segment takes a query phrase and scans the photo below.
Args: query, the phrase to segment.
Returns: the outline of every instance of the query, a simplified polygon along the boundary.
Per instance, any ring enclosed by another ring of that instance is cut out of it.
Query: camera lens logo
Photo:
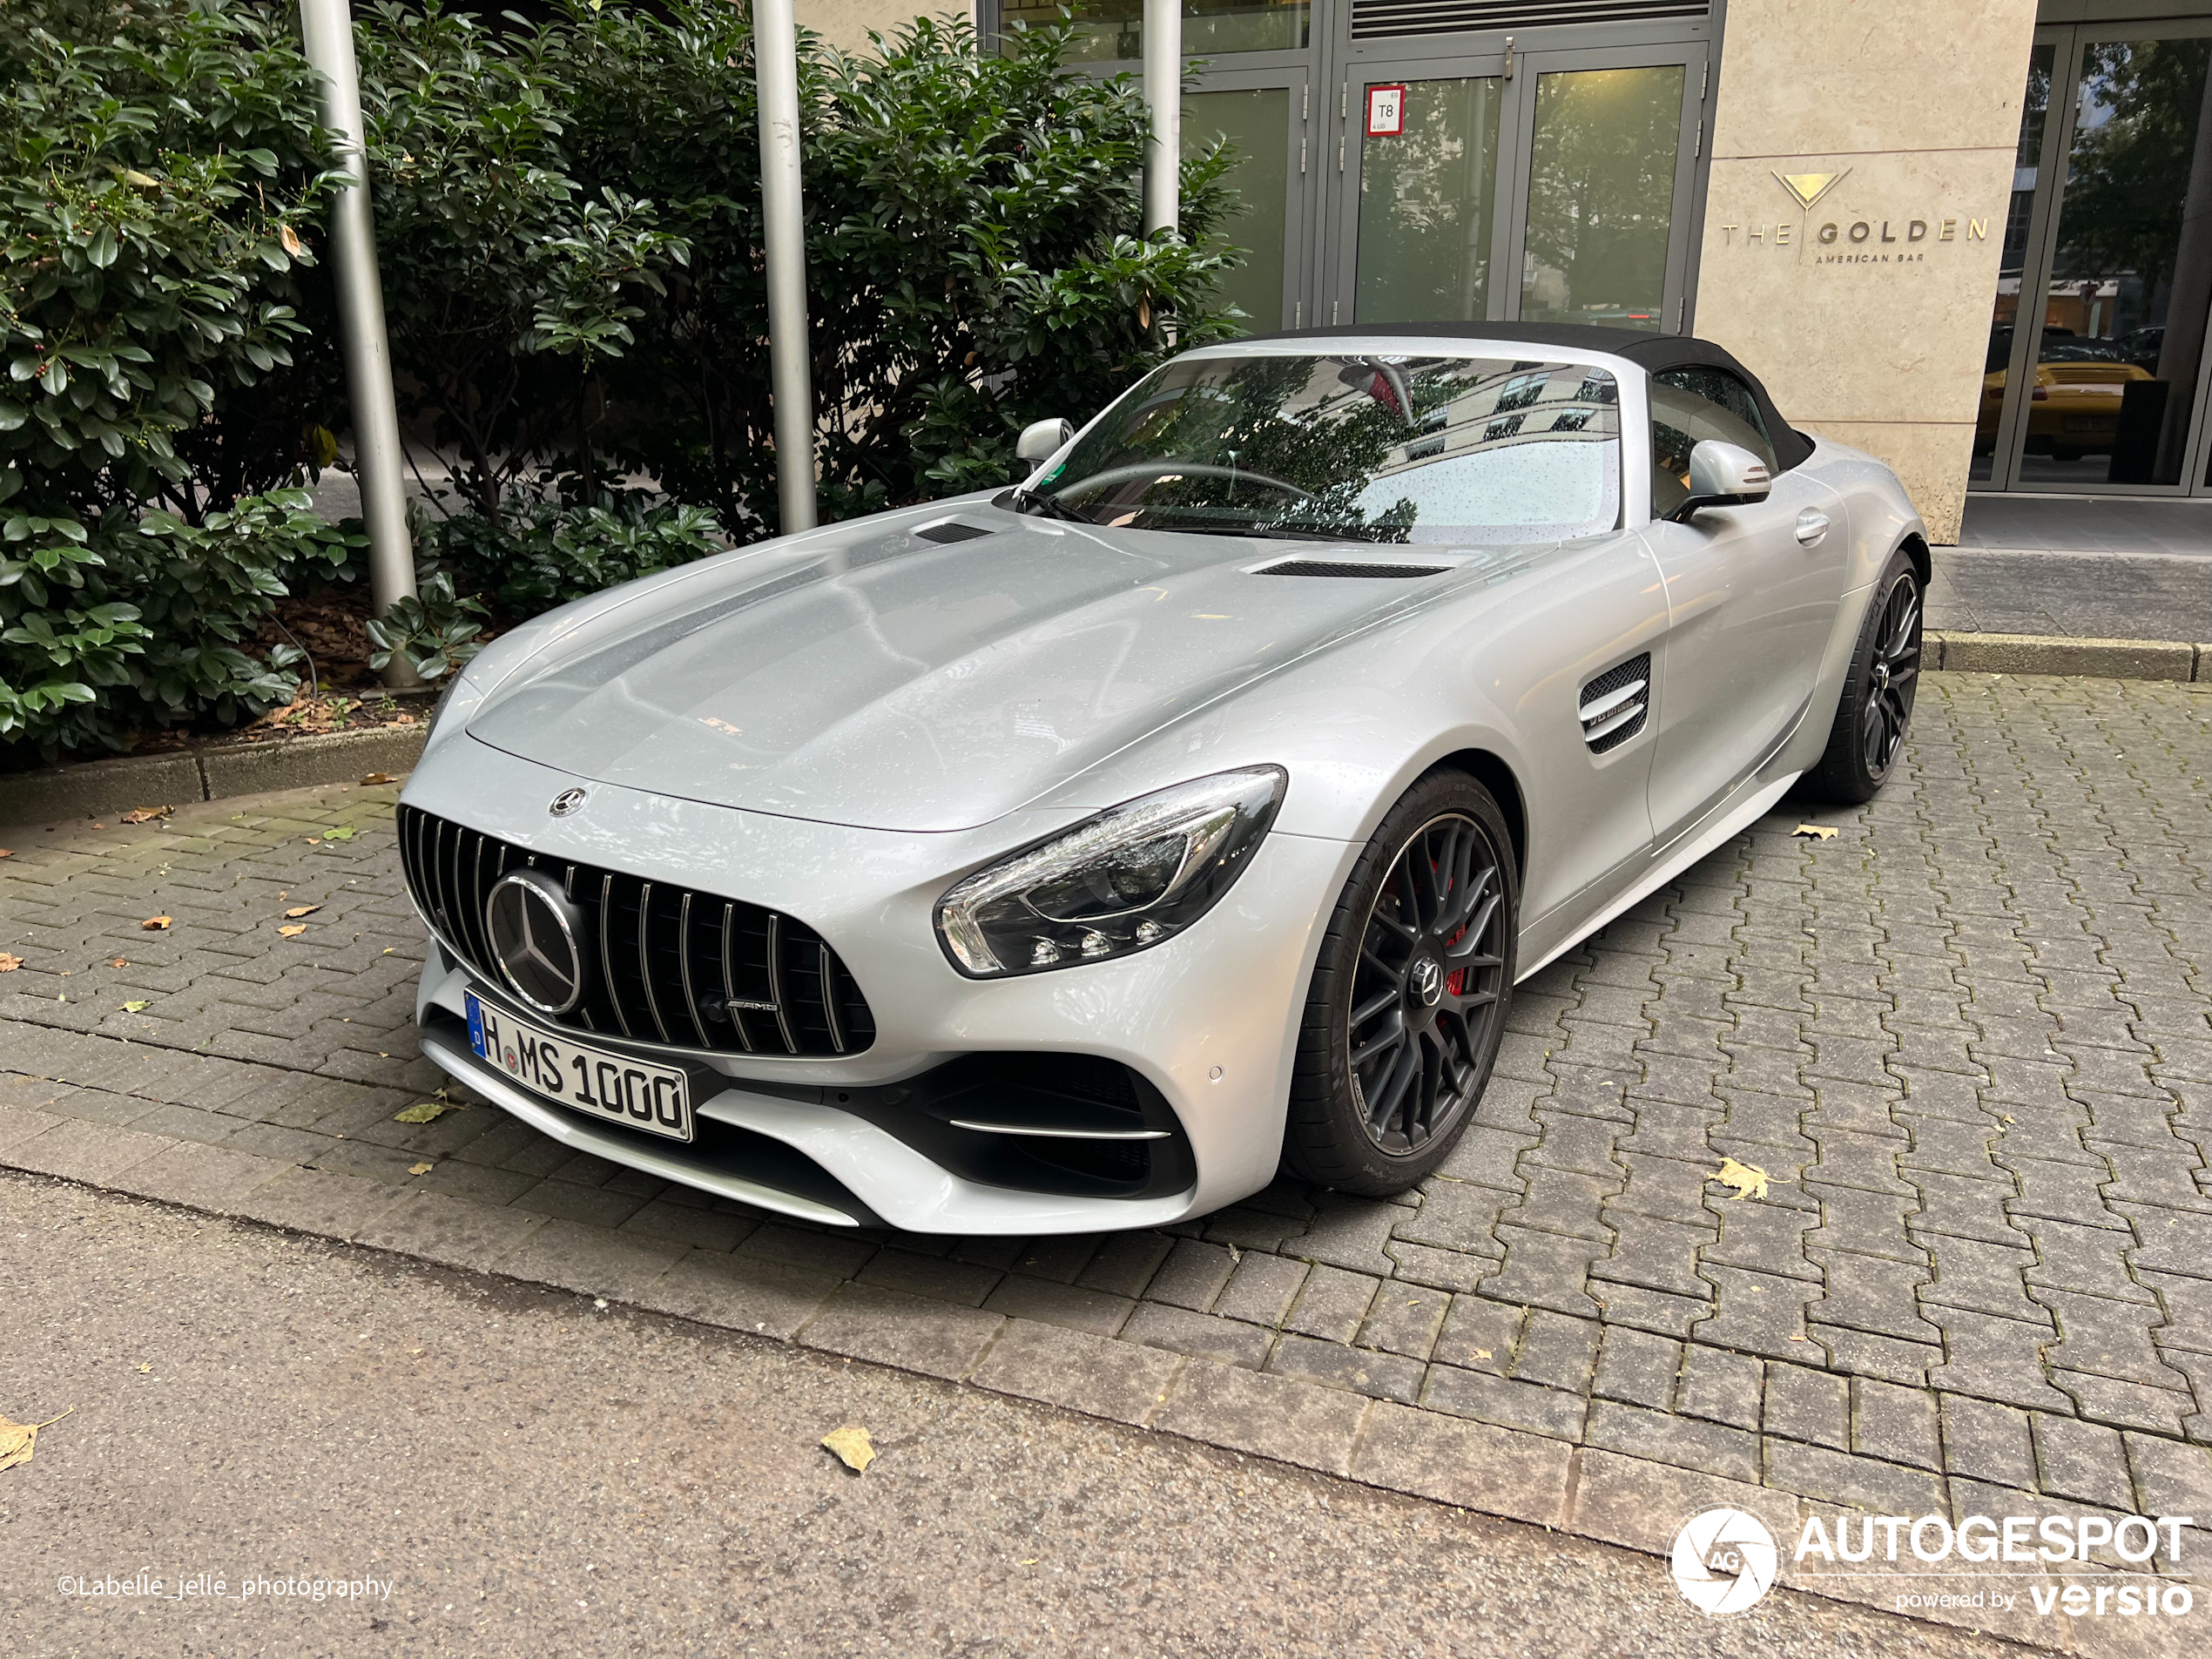
[[[1779,1550],[1773,1534],[1757,1517],[1732,1507],[1716,1507],[1698,1513],[1684,1523],[1673,1541],[1670,1565],[1672,1575],[1684,1598],[1707,1615],[1719,1617],[1743,1613],[1757,1604],[1770,1589],[1778,1568]]]

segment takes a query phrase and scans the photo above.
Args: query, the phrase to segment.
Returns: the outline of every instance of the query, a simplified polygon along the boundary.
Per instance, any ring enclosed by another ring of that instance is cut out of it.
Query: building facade
[[[1184,108],[1184,144],[1233,139],[1243,208],[1233,237],[1253,253],[1232,293],[1259,329],[1401,320],[1546,319],[1697,333],[1726,345],[1763,376],[1793,423],[1878,453],[1898,469],[1939,540],[1953,537],[1968,491],[2212,496],[2205,341],[2212,291],[2212,0],[1184,0],[1184,49],[1204,65]],[[1142,0],[1074,0],[1083,60],[1105,71],[1140,66]],[[847,45],[914,8],[908,0],[802,0],[802,18]],[[986,37],[1054,17],[1060,0],[978,0]]]

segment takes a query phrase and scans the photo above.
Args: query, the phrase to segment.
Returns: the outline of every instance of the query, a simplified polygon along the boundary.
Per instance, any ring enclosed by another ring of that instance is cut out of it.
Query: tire
[[[1824,756],[1805,778],[1799,792],[1817,800],[1855,805],[1870,799],[1890,778],[1903,751],[1920,670],[1924,605],[1920,577],[1907,555],[1901,550],[1893,553],[1873,589]]]
[[[1388,813],[1358,862],[1332,914],[1315,968],[1301,1027],[1285,1141],[1285,1164],[1310,1182],[1378,1198],[1406,1190],[1441,1164],[1470,1122],[1495,1061],[1513,988],[1518,932],[1518,877],[1505,818],[1489,792],[1466,773],[1442,769],[1425,776]]]

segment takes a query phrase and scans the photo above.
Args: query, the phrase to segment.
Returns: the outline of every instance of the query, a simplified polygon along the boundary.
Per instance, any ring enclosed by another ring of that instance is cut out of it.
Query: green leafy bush
[[[641,491],[604,493],[590,507],[544,501],[511,513],[502,523],[472,515],[442,521],[425,516],[418,522],[418,550],[458,572],[466,585],[494,596],[503,615],[517,622],[575,599],[723,550],[727,542],[711,513],[678,503],[649,504]]]
[[[332,526],[311,510],[307,492],[291,489],[245,499],[193,524],[160,509],[131,522],[112,513],[89,536],[71,521],[43,522],[18,514],[0,523],[0,546],[24,548],[0,560],[0,738],[32,747],[50,760],[62,752],[118,747],[135,731],[205,720],[233,725],[292,698],[298,684],[288,651],[262,656],[253,644],[264,620],[291,586],[339,570],[362,537]]]
[[[373,646],[369,664],[381,671],[396,656],[403,658],[425,682],[435,682],[457,671],[482,650],[491,617],[480,599],[456,596],[451,575],[437,570],[419,578],[417,596],[398,598],[383,618],[371,619],[365,624]]]

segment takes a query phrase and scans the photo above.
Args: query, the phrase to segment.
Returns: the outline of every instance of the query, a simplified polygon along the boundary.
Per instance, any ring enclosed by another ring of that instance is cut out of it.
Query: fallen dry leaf
[[[132,1000],[121,1005],[123,1010],[134,1013],[142,1012],[150,1006],[150,1001],[144,1000]]]
[[[435,1166],[431,1162],[420,1162],[410,1166],[408,1172],[413,1176],[421,1176],[432,1171]]]
[[[0,953],[0,973],[13,971],[24,966],[24,959],[12,954]]]
[[[172,805],[137,808],[123,814],[121,821],[126,824],[136,825],[157,820],[171,814],[174,810]]]
[[[165,914],[151,917],[140,923],[143,929],[152,931],[165,931],[170,929],[173,921],[173,917]]]
[[[0,859],[5,859],[13,856],[12,849],[0,848]]]
[[[294,920],[314,914],[324,907],[319,904],[292,907],[282,913],[287,920]]]
[[[0,1470],[32,1460],[37,1436],[41,1430],[71,1413],[75,1408],[71,1406],[53,1419],[39,1424],[20,1424],[0,1415]]]
[[[343,842],[351,840],[357,833],[353,826],[341,826],[326,832],[323,839],[329,841]]]
[[[129,966],[127,960],[119,956],[113,959],[109,959],[107,965],[115,968],[125,968]]]
[[[856,1474],[863,1473],[877,1454],[868,1430],[864,1427],[848,1425],[839,1428],[822,1438],[820,1445],[833,1453],[849,1468]]]
[[[1770,1177],[1767,1172],[1757,1166],[1741,1163],[1732,1158],[1723,1157],[1719,1170],[1709,1177],[1735,1189],[1734,1199],[1764,1199],[1767,1195]]]
[[[373,772],[363,776],[360,780],[362,785],[368,786],[388,784],[393,781],[391,775],[382,772]]]
[[[395,1114],[394,1121],[411,1124],[426,1124],[433,1122],[448,1112],[462,1109],[460,1103],[440,1100],[428,1100],[416,1103]]]
[[[1822,840],[1835,839],[1840,832],[1833,826],[1800,823],[1791,833],[1794,837]]]
[[[278,930],[281,937],[291,938],[302,934],[307,930],[305,924],[293,924],[280,927]]]

